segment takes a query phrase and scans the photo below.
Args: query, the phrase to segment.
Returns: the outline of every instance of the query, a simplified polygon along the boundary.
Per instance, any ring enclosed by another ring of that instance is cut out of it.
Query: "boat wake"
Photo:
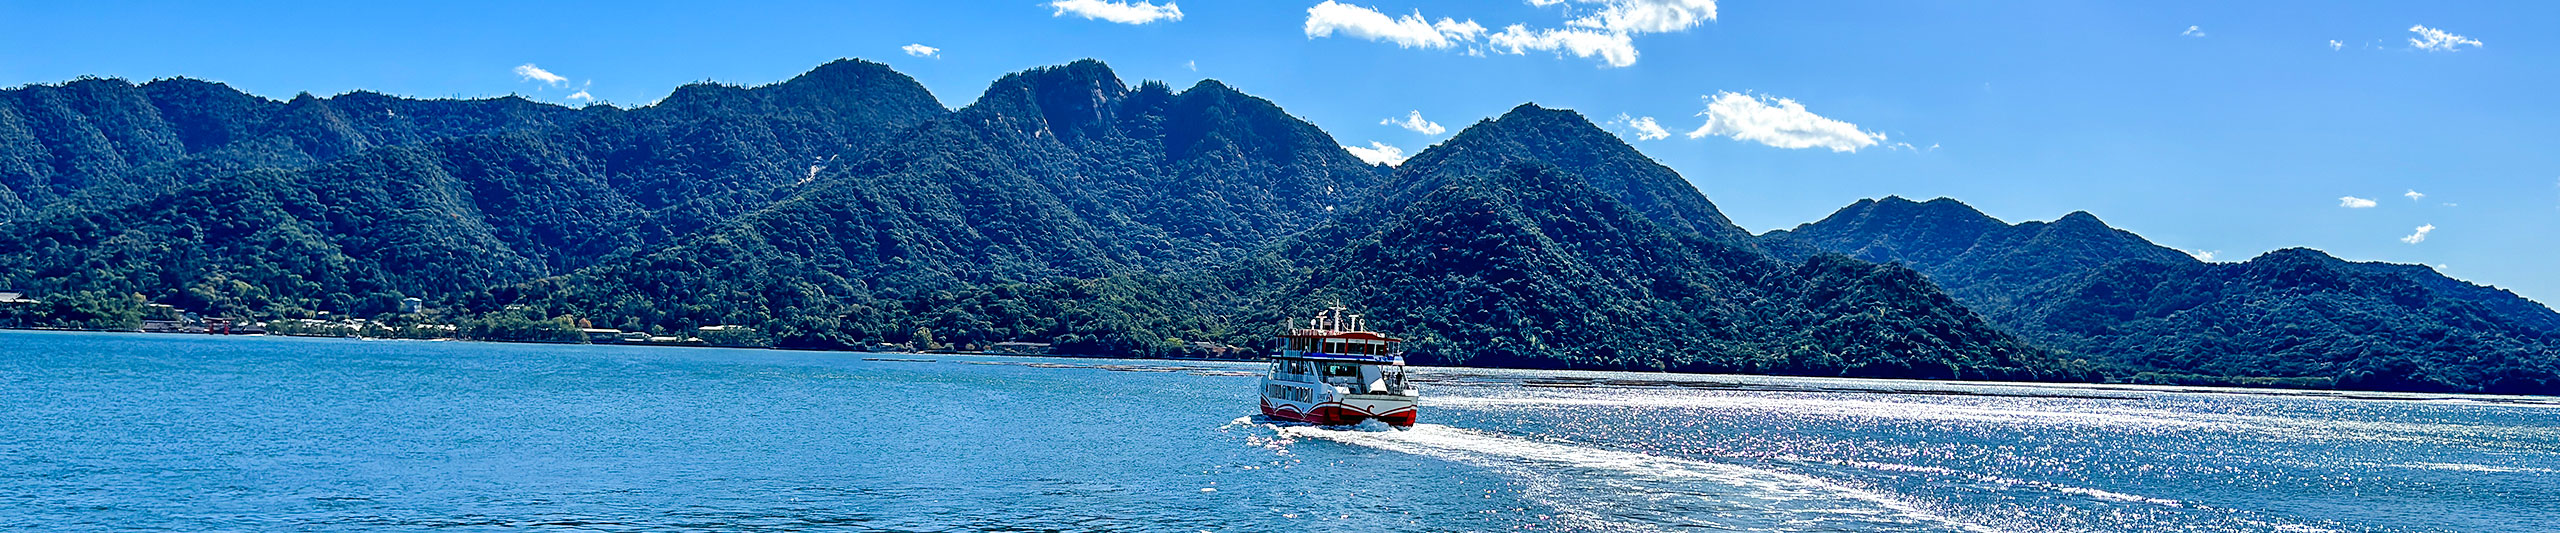
[[[1758,530],[1861,530],[1997,532],[2004,529],[1952,519],[1907,499],[1805,475],[1747,466],[1669,457],[1529,439],[1431,424],[1420,424],[1406,430],[1267,425],[1276,435],[1260,445],[1282,449],[1298,441],[1321,440],[1443,459],[1488,468],[1522,480],[1530,497],[1554,507],[1569,524],[1592,530],[1662,530],[1704,528]]]
[[[1627,451],[1579,443],[1428,424],[1400,430],[1381,425],[1334,427],[1265,423],[1260,417],[1239,417],[1227,429],[1249,428],[1247,442],[1284,456],[1303,457],[1306,442],[1327,442],[1422,456],[1484,468],[1519,482],[1524,496],[1551,509],[1554,525],[1568,530],[1613,531],[1666,531],[1704,528],[1763,531],[2270,531],[2319,532],[2333,529],[2236,510],[2171,499],[1929,466],[1787,456],[1744,458],[1732,462]],[[1916,497],[1912,482],[1938,487]],[[1873,484],[1857,481],[1871,478],[1893,482]]]

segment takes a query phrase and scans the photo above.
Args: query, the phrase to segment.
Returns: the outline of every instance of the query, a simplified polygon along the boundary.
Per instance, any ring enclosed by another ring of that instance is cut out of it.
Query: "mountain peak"
[[[2331,255],[2319,250],[2303,247],[2290,247],[2266,252],[2250,260],[2251,264],[2262,261],[2271,263],[2310,262],[2327,262],[2340,260]]]
[[[1096,99],[1115,98],[1129,89],[1109,66],[1096,59],[1081,59],[1067,64],[1034,68],[1006,75],[990,86],[990,91],[1017,89],[1027,89],[1041,93],[1070,90],[1087,90],[1095,92]]]
[[[1516,106],[1493,121],[1499,123],[1528,123],[1546,126],[1570,126],[1572,122],[1579,122],[1596,130],[1600,129],[1580,113],[1569,109],[1549,108],[1530,102]]]
[[[1748,239],[1749,234],[1731,223],[1687,179],[1650,158],[1575,111],[1549,108],[1532,103],[1519,105],[1498,118],[1476,122],[1444,142],[1410,158],[1399,170],[1408,187],[1429,185],[1465,174],[1492,171],[1527,161],[1567,170],[1553,175],[1577,177],[1603,193],[1610,194],[1669,231],[1726,240]]]
[[[1131,94],[1131,90],[1108,66],[1097,60],[1085,59],[1062,65],[1036,68],[1007,75],[992,84],[967,110],[982,119],[1014,123],[1010,127],[1028,133],[1045,129],[1063,138],[1084,138],[1087,129],[1106,127],[1116,115],[1116,105]]]
[[[1962,224],[1974,226],[2000,226],[2006,224],[1960,201],[1945,197],[1939,197],[1923,202],[1917,202],[1895,194],[1878,199],[1861,199],[1818,221],[1799,225],[1797,230],[1834,227],[1844,224],[1856,225],[1882,223],[1898,226],[1921,223],[1938,224]]]
[[[1242,92],[1216,79],[1204,78],[1182,92],[1186,94],[1204,91],[1208,93],[1228,93],[1243,94]]]
[[[895,72],[888,65],[857,58],[840,58],[817,66],[799,76],[795,77],[792,81],[816,78],[827,78],[862,75],[883,72]]]
[[[815,100],[825,100],[878,92],[905,93],[923,93],[930,98],[923,88],[910,77],[884,64],[860,59],[847,58],[831,61],[785,81],[759,88],[787,94],[784,98],[803,97]],[[906,98],[912,94],[896,94]]]

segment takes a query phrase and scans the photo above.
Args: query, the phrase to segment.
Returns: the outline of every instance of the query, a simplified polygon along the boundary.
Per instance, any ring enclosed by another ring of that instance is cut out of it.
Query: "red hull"
[[[1410,406],[1382,413],[1368,413],[1337,403],[1318,404],[1311,412],[1302,413],[1290,406],[1274,406],[1265,401],[1261,406],[1264,415],[1273,418],[1329,426],[1340,426],[1355,425],[1366,420],[1374,419],[1396,427],[1410,427],[1416,423],[1418,411]]]

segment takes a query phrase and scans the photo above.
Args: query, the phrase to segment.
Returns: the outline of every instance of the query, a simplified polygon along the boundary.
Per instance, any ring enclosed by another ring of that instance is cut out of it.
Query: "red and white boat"
[[[1322,425],[1354,425],[1372,418],[1396,427],[1408,427],[1416,423],[1418,390],[1405,381],[1405,363],[1395,345],[1403,341],[1364,329],[1359,315],[1345,315],[1338,305],[1314,317],[1305,328],[1296,327],[1294,318],[1290,328],[1278,338],[1269,373],[1262,378],[1260,406],[1266,417]]]

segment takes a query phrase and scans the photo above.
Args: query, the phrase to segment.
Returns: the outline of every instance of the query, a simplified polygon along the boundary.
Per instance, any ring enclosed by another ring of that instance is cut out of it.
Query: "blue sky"
[[[1861,197],[1955,197],[2008,221],[2047,220],[2081,209],[2163,244],[2234,262],[2280,247],[2315,247],[2346,258],[2438,265],[2449,275],[2560,302],[2560,106],[2560,2],[1856,2],[1655,0],[1175,2],[1179,19],[1119,0],[965,2],[730,2],[715,8],[676,3],[440,2],[431,4],[268,2],[236,7],[194,2],[0,2],[0,85],[59,82],[78,76],[207,78],[273,98],[364,89],[423,97],[521,95],[577,105],[576,93],[621,105],[648,104],[684,82],[772,83],[839,56],[881,60],[921,80],[949,107],[965,105],[1002,73],[1089,57],[1108,61],[1127,81],[1220,79],[1323,126],[1347,145],[1417,151],[1524,101],[1580,110],[1692,180],[1739,224],[1758,232],[1814,220]],[[1614,119],[1652,117],[1663,139]],[[518,75],[525,64],[563,78],[555,84]],[[1388,124],[1416,112],[1441,130]],[[1394,19],[1419,13],[1423,24],[1397,26]]]

